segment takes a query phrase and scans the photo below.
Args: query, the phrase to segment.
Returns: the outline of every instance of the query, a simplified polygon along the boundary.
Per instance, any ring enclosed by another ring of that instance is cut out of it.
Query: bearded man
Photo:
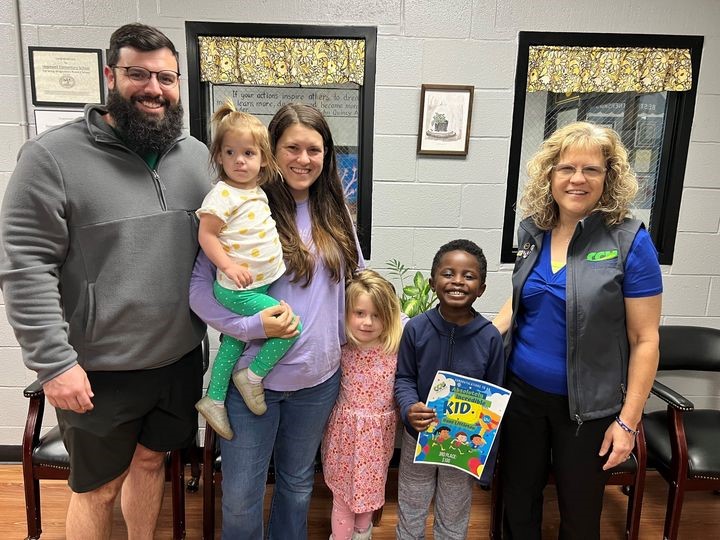
[[[73,491],[66,520],[66,538],[109,538],[114,500],[122,489],[122,509],[130,538],[152,538],[164,490],[164,458],[167,451],[188,445],[195,437],[198,422],[194,404],[201,396],[202,364],[200,344],[206,328],[190,311],[188,301],[189,280],[197,248],[197,222],[194,214],[208,188],[208,151],[200,141],[183,135],[177,52],[172,42],[158,29],[139,24],[128,24],[112,33],[105,72],[108,91],[107,106],[87,105],[83,118],[48,131],[23,144],[3,201],[0,241],[3,256],[0,276],[8,317],[20,344],[26,365],[36,372],[49,402],[55,407],[64,442],[70,456],[70,486]]]

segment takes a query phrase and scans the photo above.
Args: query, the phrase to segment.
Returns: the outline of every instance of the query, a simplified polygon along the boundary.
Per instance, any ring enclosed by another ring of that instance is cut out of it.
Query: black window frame
[[[668,48],[690,49],[692,70],[692,88],[684,92],[667,92],[666,120],[653,213],[651,236],[658,251],[660,265],[672,265],[691,131],[697,93],[697,88],[704,36],[683,35],[537,32],[521,31],[519,36],[518,54],[515,84],[513,116],[501,250],[501,263],[511,263],[515,261],[517,249],[514,245],[515,235],[515,207],[517,199],[522,150],[528,68],[529,48],[533,46]]]
[[[365,43],[365,66],[363,83],[359,88],[358,157],[357,233],[364,258],[370,259],[372,212],[372,168],[374,120],[375,76],[377,48],[377,28],[369,26],[337,26],[237,23],[185,21],[188,73],[190,134],[208,144],[208,115],[203,106],[206,101],[205,90],[200,80],[200,56],[198,44],[198,36],[222,36],[268,38],[343,39],[363,39]]]

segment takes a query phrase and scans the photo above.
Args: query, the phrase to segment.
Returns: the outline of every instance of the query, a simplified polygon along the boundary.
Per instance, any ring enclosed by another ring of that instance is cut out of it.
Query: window
[[[512,133],[501,257],[501,262],[514,262],[517,250],[515,235],[520,216],[515,212],[525,178],[525,165],[546,137],[560,127],[574,121],[583,120],[611,127],[619,133],[627,149],[640,186],[633,213],[645,222],[658,251],[661,264],[672,264],[681,195],[695,101],[703,38],[696,36],[678,36],[520,32]]]
[[[370,258],[371,203],[372,185],[372,157],[376,31],[374,27],[343,27],[186,22],[186,35],[188,53],[190,129],[192,135],[207,143],[210,139],[210,119],[215,109],[227,99],[231,99],[239,109],[255,115],[267,125],[276,111],[285,103],[298,102],[310,104],[322,111],[332,131],[339,171],[346,199],[357,228],[359,241],[365,258]]]

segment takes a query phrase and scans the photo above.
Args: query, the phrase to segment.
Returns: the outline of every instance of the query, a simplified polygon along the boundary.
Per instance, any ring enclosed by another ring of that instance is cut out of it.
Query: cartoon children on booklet
[[[420,433],[421,447],[421,452],[415,457],[419,461],[426,461],[430,463],[446,462],[447,463],[451,462],[458,467],[462,469],[469,469],[469,463],[472,458],[479,458],[480,463],[484,465],[487,455],[487,450],[483,456],[482,450],[479,455],[475,450],[481,446],[473,447],[467,440],[467,434],[461,430],[452,437],[450,428],[441,425],[434,433],[434,436],[428,436],[424,433]]]
[[[467,441],[467,435],[464,431],[459,431],[455,436],[451,444],[455,447],[460,454],[465,454],[469,448],[469,445]]]
[[[451,447],[452,440],[450,436],[450,429],[446,426],[440,426],[435,431],[433,436],[428,439],[427,444],[423,445],[423,453],[427,456],[429,461],[435,461],[440,460],[442,454],[447,452]]]
[[[479,433],[475,433],[470,436],[470,447],[473,449],[478,449],[485,445],[487,443],[486,442]]]

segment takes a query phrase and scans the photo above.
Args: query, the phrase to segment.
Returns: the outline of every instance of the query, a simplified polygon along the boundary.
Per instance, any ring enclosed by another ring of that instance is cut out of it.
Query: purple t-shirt
[[[298,340],[264,379],[263,384],[266,389],[277,391],[292,391],[315,386],[330,378],[339,368],[340,348],[346,341],[344,327],[345,296],[344,275],[338,284],[331,277],[321,258],[316,258],[313,279],[307,287],[302,287],[300,283],[292,283],[285,274],[271,285],[267,294],[278,300],[284,300],[301,319],[303,328]],[[251,317],[241,317],[222,306],[215,300],[212,287],[215,276],[215,268],[204,253],[200,251],[193,270],[190,287],[190,305],[194,312],[209,325],[220,332],[247,342],[247,346],[235,369],[247,367],[256,354],[266,338],[259,314]],[[311,225],[308,201],[297,203],[296,224],[303,242],[314,251],[311,233]],[[359,267],[364,267],[364,260],[358,246]]]

